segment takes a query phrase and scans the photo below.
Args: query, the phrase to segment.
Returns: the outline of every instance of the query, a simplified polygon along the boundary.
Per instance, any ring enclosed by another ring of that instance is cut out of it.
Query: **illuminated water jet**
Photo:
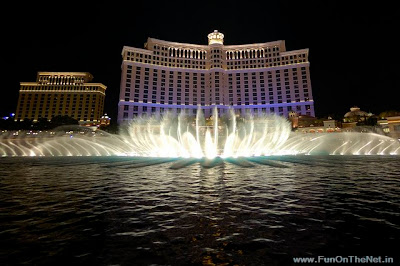
[[[253,115],[249,114],[244,117],[236,116],[231,108],[227,114],[219,116],[215,108],[211,119],[205,119],[202,110],[198,109],[196,116],[190,116],[183,113],[178,116],[166,113],[160,120],[154,117],[141,117],[133,121],[118,135],[109,134],[102,131],[91,132],[80,127],[75,128],[74,133],[62,131],[54,135],[36,136],[21,134],[17,136],[6,134],[0,134],[0,156],[131,156],[136,159],[131,163],[137,167],[173,161],[171,168],[177,169],[199,162],[203,167],[210,168],[226,162],[231,163],[244,167],[251,167],[255,164],[262,164],[274,167],[287,167],[287,165],[276,162],[276,158],[282,158],[282,155],[400,155],[400,142],[395,139],[372,133],[345,132],[341,133],[322,133],[308,134],[291,132],[291,125],[285,118],[273,114]]]

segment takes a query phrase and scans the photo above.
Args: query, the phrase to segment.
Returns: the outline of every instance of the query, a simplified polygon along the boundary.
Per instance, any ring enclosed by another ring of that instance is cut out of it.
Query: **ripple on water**
[[[177,170],[168,169],[169,164],[135,168],[131,168],[127,160],[92,158],[51,159],[45,158],[2,158],[0,162],[0,201],[2,212],[0,219],[0,229],[1,259],[12,264],[52,264],[57,261],[82,264],[159,264],[180,265],[210,263],[227,263],[240,265],[287,264],[291,256],[361,254],[394,255],[400,233],[399,218],[400,196],[399,158],[366,157],[315,157],[312,164],[303,164],[311,157],[303,157],[303,163],[284,162],[290,168],[279,168],[257,165],[253,168],[241,168],[227,163],[211,169],[205,169],[196,164]]]

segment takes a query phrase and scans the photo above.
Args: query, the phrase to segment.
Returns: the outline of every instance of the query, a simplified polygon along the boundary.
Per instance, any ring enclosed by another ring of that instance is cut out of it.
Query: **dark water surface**
[[[333,256],[358,255],[391,256],[399,264],[400,228],[400,160],[399,156],[387,157],[361,157],[344,156],[314,157],[294,157],[284,163],[289,168],[280,168],[258,165],[253,168],[242,168],[228,163],[209,169],[202,168],[197,164],[176,170],[169,169],[170,163],[133,169],[128,158],[101,157],[35,158],[0,158],[0,265],[24,264],[73,265],[213,265],[283,265],[292,264],[294,256]]]

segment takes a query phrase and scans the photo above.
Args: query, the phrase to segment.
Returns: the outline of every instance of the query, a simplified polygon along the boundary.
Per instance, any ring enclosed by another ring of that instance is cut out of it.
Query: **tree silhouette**
[[[59,115],[60,116],[56,116],[51,119],[51,124],[52,128],[59,127],[57,126],[70,125],[79,125],[79,124],[78,120],[75,119],[66,115],[63,116]]]

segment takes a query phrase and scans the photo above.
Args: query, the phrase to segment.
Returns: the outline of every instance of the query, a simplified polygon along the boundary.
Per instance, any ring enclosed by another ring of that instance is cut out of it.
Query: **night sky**
[[[351,106],[358,105],[362,110],[378,114],[383,111],[394,109],[400,110],[399,95],[399,26],[398,8],[390,5],[378,6],[379,2],[365,1],[357,7],[332,1],[320,1],[313,3],[298,1],[225,1],[195,1],[191,5],[189,1],[84,1],[43,1],[26,4],[15,1],[3,9],[1,62],[3,66],[0,103],[0,115],[4,116],[16,110],[20,82],[36,81],[37,71],[62,71],[91,72],[94,77],[94,81],[107,85],[105,110],[112,118],[116,119],[120,82],[121,52],[124,45],[142,48],[148,37],[169,41],[207,45],[207,34],[216,29],[225,34],[225,44],[246,44],[285,40],[287,51],[309,48],[311,81],[317,118],[332,115],[343,116]]]

